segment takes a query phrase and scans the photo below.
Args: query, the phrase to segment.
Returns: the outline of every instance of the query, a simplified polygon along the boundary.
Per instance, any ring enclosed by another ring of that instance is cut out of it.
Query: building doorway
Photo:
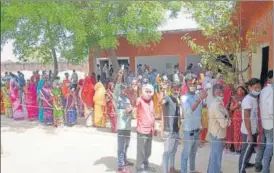
[[[263,47],[262,50],[262,60],[261,73],[260,78],[261,80],[261,84],[263,87],[267,79],[268,70],[269,58],[269,46],[265,46],[267,47]]]

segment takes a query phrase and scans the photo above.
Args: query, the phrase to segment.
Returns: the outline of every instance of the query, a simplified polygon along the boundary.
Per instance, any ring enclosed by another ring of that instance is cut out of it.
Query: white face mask
[[[196,91],[196,87],[195,86],[191,86],[190,88],[189,86],[189,91],[191,92],[195,92]]]

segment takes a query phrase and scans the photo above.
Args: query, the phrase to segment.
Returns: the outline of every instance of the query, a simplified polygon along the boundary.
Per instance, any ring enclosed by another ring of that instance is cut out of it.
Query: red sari
[[[86,122],[86,126],[92,126],[93,122],[93,110],[94,104],[93,99],[95,92],[95,91],[94,87],[95,83],[91,77],[87,76],[84,80],[82,89],[80,94],[82,102],[83,102],[85,108],[84,113],[85,120]]]
[[[107,112],[106,110],[107,115],[109,118],[110,119],[112,132],[115,133],[117,132],[117,117],[114,104],[113,103],[114,88],[114,84],[113,82],[109,82],[108,87],[108,89],[106,95],[106,104]]]
[[[25,97],[26,107],[28,115],[29,116],[27,116],[29,120],[34,120],[38,118],[38,106],[37,97],[36,86],[34,82],[35,81],[31,81],[26,87],[26,92]]]
[[[232,117],[233,139],[233,144],[236,151],[240,151],[242,147],[242,139],[241,128],[242,116],[241,111],[241,107],[238,108],[232,112]],[[232,106],[236,105],[237,103],[241,104],[240,103],[243,99],[244,98],[234,97],[231,102]]]

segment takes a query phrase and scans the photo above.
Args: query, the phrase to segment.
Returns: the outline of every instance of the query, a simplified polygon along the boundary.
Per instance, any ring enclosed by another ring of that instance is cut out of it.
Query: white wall
[[[170,72],[170,68],[171,66],[171,71],[173,70],[174,66],[175,65],[179,63],[179,56],[174,55],[172,56],[139,56],[135,58],[135,67],[137,73],[137,65],[140,64],[145,65],[145,64],[150,66],[151,69],[155,69],[154,68],[158,70],[158,72],[163,73],[161,72],[168,73],[169,70]]]
[[[188,65],[192,63],[194,67],[200,63],[201,61],[201,56],[197,55],[189,55],[186,57],[185,70],[186,70],[188,66]]]
[[[265,44],[260,44],[257,48],[256,53],[253,53],[252,56],[252,77],[254,77],[260,79],[262,67],[262,48],[263,48],[270,45],[268,44],[270,43],[263,43]]]

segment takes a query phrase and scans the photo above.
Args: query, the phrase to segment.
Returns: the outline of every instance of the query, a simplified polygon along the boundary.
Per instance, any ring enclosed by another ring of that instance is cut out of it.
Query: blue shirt
[[[193,111],[192,110],[191,105],[193,105],[195,103],[199,96],[195,94],[196,95],[192,95],[188,93],[184,95],[183,95],[181,99],[182,103],[182,109],[184,118],[183,125],[183,129],[186,131],[190,131],[198,129],[200,129],[201,125],[202,109],[202,104],[200,103],[197,108]]]

